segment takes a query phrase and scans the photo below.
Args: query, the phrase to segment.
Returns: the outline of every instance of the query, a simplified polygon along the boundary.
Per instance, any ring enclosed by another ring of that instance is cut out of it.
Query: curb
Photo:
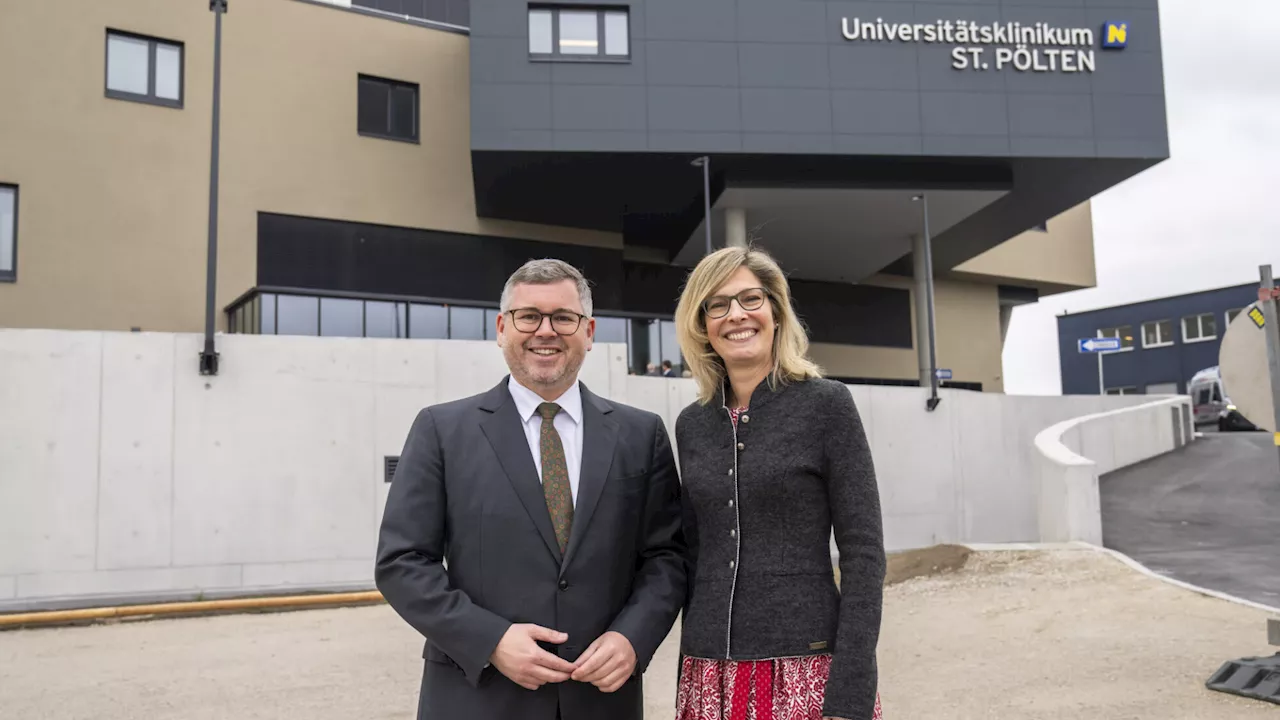
[[[1156,572],[1128,556],[1118,551],[1083,541],[1073,541],[1066,543],[1050,543],[964,544],[964,546],[976,552],[1077,550],[1093,552],[1109,556],[1145,576],[1159,580],[1184,590],[1280,616],[1280,608],[1267,605],[1218,591],[1194,585]]]
[[[0,631],[25,627],[61,625],[117,619],[151,617],[206,615],[217,613],[242,613],[260,611],[360,605],[383,602],[383,596],[377,591],[230,599],[220,600],[164,603],[5,614],[0,614]]]

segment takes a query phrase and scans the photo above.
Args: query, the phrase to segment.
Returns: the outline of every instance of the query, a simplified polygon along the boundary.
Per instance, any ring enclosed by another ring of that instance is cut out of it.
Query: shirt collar
[[[508,387],[522,421],[526,422],[537,414],[537,407],[545,401],[540,395],[522,385],[513,376],[509,378]],[[562,411],[570,417],[576,424],[580,424],[582,420],[582,400],[580,388],[580,381],[575,381],[560,397],[553,401],[560,406]]]

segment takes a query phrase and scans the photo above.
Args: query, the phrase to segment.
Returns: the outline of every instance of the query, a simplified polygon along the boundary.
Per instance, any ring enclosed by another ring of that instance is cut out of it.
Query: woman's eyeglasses
[[[729,313],[732,302],[736,301],[743,310],[748,311],[756,310],[763,306],[768,296],[767,290],[763,288],[747,288],[732,296],[712,296],[703,301],[702,308],[707,317],[714,318],[723,317]]]

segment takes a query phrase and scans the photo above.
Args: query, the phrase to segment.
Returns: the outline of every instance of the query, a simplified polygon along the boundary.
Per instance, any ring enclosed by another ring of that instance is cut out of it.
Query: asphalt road
[[[1209,433],[1182,450],[1104,476],[1100,483],[1104,545],[1128,555],[1152,570],[1180,580],[1280,608],[1280,463],[1270,433]]]

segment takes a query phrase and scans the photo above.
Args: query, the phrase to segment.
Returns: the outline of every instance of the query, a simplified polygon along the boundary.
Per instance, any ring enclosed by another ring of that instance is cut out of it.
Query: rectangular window
[[[1216,319],[1213,313],[1206,313],[1197,315],[1184,317],[1182,321],[1184,342],[1199,342],[1211,340],[1217,338],[1216,325]]]
[[[1136,387],[1127,386],[1125,387],[1106,388],[1106,395],[1132,395],[1139,394]]]
[[[1238,308],[1234,309],[1227,310],[1225,314],[1227,326],[1243,311],[1243,308]]]
[[[1150,348],[1165,347],[1173,344],[1174,338],[1171,320],[1162,320],[1143,323],[1143,348]]]
[[[184,47],[181,43],[116,31],[108,30],[106,38],[106,97],[142,102],[177,108],[183,107]]]
[[[419,143],[419,87],[415,84],[361,75],[358,78],[358,131],[360,135],[415,143]]]
[[[18,219],[18,187],[13,185],[0,184],[0,281],[11,282],[16,280]]]
[[[412,304],[409,309],[408,326],[410,338],[419,339],[448,339],[448,308],[437,305]]]
[[[536,59],[595,60],[629,60],[629,11],[625,8],[603,8],[532,6],[528,10],[529,54]]]
[[[1098,337],[1105,338],[1119,338],[1121,341],[1121,350],[1131,350],[1134,346],[1133,330],[1131,325],[1127,325],[1113,328],[1106,328],[1098,330]]]

